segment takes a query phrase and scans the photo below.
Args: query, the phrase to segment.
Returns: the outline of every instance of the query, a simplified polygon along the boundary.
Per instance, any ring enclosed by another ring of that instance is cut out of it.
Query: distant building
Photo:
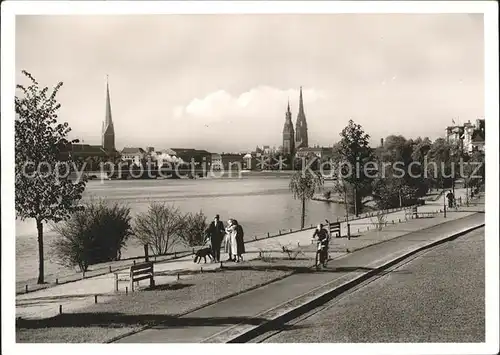
[[[251,154],[252,153],[248,153],[243,156],[243,168],[247,170],[251,170],[256,168],[256,163],[257,161],[256,156]]]
[[[175,152],[175,156],[183,160],[184,162],[189,163],[193,162],[197,166],[203,166],[204,163],[207,169],[210,163],[211,165],[212,153],[205,150],[201,150],[190,148],[171,148],[172,151]]]
[[[99,164],[106,162],[114,162],[119,157],[119,153],[115,147],[115,136],[114,127],[112,119],[110,99],[109,88],[109,84],[107,81],[106,86],[106,102],[105,119],[102,125],[102,145],[76,144],[69,144],[64,148],[62,149],[60,158],[63,160],[69,157],[75,160],[86,161],[86,170],[95,170],[99,169]]]
[[[320,159],[318,160],[324,161],[330,159],[333,155],[333,149],[330,147],[304,147],[297,149],[296,156],[299,158],[309,156],[313,154]]]
[[[232,170],[241,167],[243,167],[244,163],[244,154],[221,154],[221,159],[223,167],[227,170],[231,169]]]
[[[221,170],[223,167],[222,158],[221,154],[217,153],[212,153],[211,156],[211,168],[214,170]]]
[[[450,126],[446,127],[446,140],[450,143],[457,144],[464,153],[470,153],[476,150],[484,151],[485,143],[485,119],[476,119],[475,125],[471,123],[470,120],[463,125],[458,125]]]
[[[147,153],[144,149],[135,147],[125,147],[121,152],[121,159],[124,161],[128,161],[133,163],[137,165],[146,157]]]
[[[288,101],[287,110],[285,117],[285,122],[283,130],[283,140],[282,153],[288,155],[293,155],[295,152],[295,133],[292,121],[292,115],[290,109],[290,105]]]

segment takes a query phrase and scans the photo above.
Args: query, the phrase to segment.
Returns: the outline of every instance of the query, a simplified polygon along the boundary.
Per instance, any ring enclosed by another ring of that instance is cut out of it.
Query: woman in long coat
[[[236,225],[234,222],[234,220],[230,219],[226,228],[225,245],[225,252],[228,253],[228,260],[226,261],[236,261],[237,255],[236,232]]]
[[[243,261],[243,260],[242,254],[246,253],[245,252],[244,237],[243,229],[241,225],[235,220],[233,222],[236,226],[236,239],[235,237],[236,244],[236,248],[237,262]]]

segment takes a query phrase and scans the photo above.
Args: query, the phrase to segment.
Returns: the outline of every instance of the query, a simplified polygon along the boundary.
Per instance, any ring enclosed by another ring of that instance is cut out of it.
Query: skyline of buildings
[[[145,144],[146,149],[139,147],[124,147],[120,150],[116,149],[115,143],[116,139],[113,119],[109,81],[107,76],[106,84],[105,105],[105,115],[102,125],[102,136],[101,145],[77,144],[72,144],[70,154],[79,158],[98,160],[120,157],[121,160],[129,161],[137,164],[142,160],[149,156],[159,163],[166,162],[188,162],[192,159],[196,162],[201,163],[206,160],[212,164],[220,164],[224,166],[233,161],[243,161],[245,156],[258,157],[262,155],[274,155],[280,153],[286,156],[300,157],[313,154],[322,159],[328,159],[331,155],[332,146],[324,147],[317,145],[309,146],[308,125],[305,113],[303,98],[302,85],[299,90],[299,102],[295,128],[292,121],[292,113],[290,107],[290,100],[288,99],[287,107],[282,134],[282,145],[278,148],[263,144],[262,149],[257,145],[256,149],[237,152],[210,152],[204,149],[184,148],[164,148],[156,149]],[[475,124],[468,122],[462,125],[447,126],[445,137],[449,142],[459,142],[464,152],[469,153],[476,149],[484,150],[484,119],[477,119]]]

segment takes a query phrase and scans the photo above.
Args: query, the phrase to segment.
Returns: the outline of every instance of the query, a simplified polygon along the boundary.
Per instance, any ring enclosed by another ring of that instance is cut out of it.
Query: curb
[[[485,222],[471,227],[467,228],[430,243],[406,253],[364,274],[333,289],[329,290],[298,306],[293,308],[262,324],[256,326],[251,329],[244,332],[225,341],[225,343],[245,343],[256,337],[261,335],[274,328],[274,325],[283,324],[331,300],[334,297],[363,282],[384,270],[397,264],[409,257],[420,252],[434,247],[457,238],[472,231],[485,226]],[[207,338],[204,342],[211,338]]]

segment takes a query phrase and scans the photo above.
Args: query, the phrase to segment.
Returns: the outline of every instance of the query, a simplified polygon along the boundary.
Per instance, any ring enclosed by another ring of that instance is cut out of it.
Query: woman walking
[[[236,261],[237,255],[236,232],[236,224],[235,224],[233,219],[230,219],[226,228],[225,246],[225,250],[228,255],[228,260],[226,261]]]
[[[240,262],[244,260],[242,256],[245,252],[244,239],[244,234],[242,226],[235,220],[233,222],[236,226],[236,234],[235,238],[236,246],[236,258],[237,256],[236,262]]]

